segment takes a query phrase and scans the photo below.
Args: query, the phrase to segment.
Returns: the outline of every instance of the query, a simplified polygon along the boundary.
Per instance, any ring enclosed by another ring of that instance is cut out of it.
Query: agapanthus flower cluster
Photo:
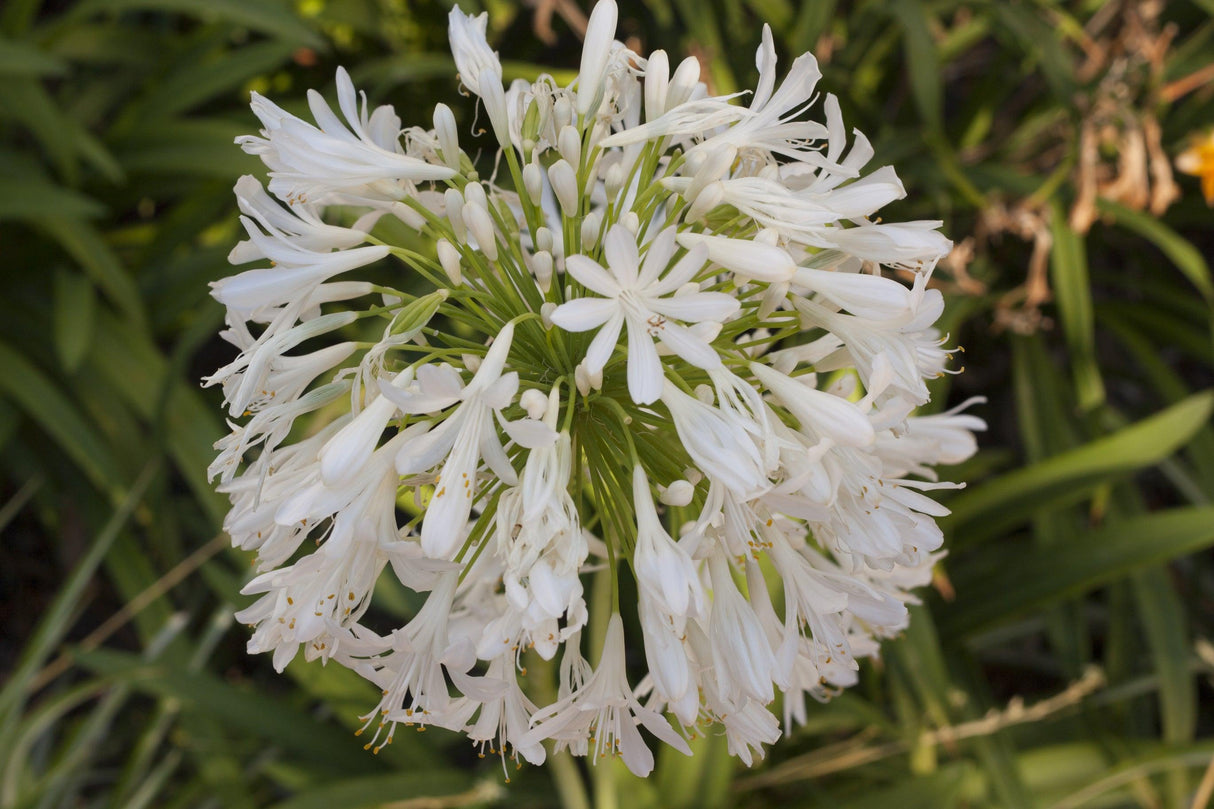
[[[643,57],[615,40],[617,6],[601,0],[591,15],[578,77],[567,87],[547,76],[503,85],[500,59],[486,41],[486,15],[450,14],[450,41],[460,81],[489,130],[474,148],[441,103],[430,124],[405,128],[391,107],[370,108],[343,70],[337,73],[337,110],[313,91],[310,123],[255,95],[252,105],[263,129],[237,142],[269,167],[269,188],[247,176],[235,186],[247,236],[230,260],[257,265],[213,285],[239,357],[206,380],[222,387],[233,427],[210,471],[233,504],[225,525],[237,546],[256,553],[257,574],[243,590],[257,599],[238,616],[253,628],[249,651],[271,653],[279,670],[299,654],[348,667],[376,685],[383,697],[363,717],[366,746],[377,751],[404,727],[448,727],[495,754],[540,764],[551,749],[620,757],[639,775],[654,766],[648,735],[686,753],[693,734],[724,732],[731,752],[751,764],[785,727],[806,720],[806,696],[823,701],[857,681],[858,662],[906,627],[912,588],[928,583],[943,540],[934,518],[947,512],[928,495],[942,487],[932,468],[970,457],[981,421],[962,412],[915,416],[930,397],[926,381],[947,372],[951,355],[934,326],[944,304],[928,279],[950,244],[930,221],[882,223],[874,213],[905,193],[892,168],[865,169],[874,151],[862,134],[846,132],[835,96],[814,94],[820,73],[812,55],[798,57],[781,77],[769,29],[757,51],[758,85],[749,95],[710,96],[692,57],[673,66],[662,50]],[[419,595],[419,607],[405,625],[387,630],[371,601],[384,575]]]

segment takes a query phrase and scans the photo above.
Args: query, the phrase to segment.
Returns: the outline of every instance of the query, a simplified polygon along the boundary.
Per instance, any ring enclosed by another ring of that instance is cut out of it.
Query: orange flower
[[[1202,192],[1208,205],[1214,205],[1214,129],[1205,135],[1194,139],[1190,147],[1177,156],[1176,163],[1177,169],[1183,173],[1199,177],[1201,181]]]

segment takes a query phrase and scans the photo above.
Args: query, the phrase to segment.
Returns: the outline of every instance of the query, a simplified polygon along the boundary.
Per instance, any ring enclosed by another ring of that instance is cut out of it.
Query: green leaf
[[[139,290],[117,257],[98,231],[91,224],[70,218],[70,214],[59,213],[39,220],[38,226],[55,240],[78,264],[107,295],[129,323],[141,328],[146,320]]]
[[[0,38],[0,75],[9,76],[55,76],[66,72],[68,66],[63,61],[52,56],[27,43]]]
[[[99,649],[76,654],[85,668],[150,694],[174,699],[180,702],[182,711],[196,713],[222,722],[224,726],[245,735],[263,740],[310,761],[354,773],[374,772],[379,761],[363,751],[363,744],[351,734],[320,720],[284,701],[248,687],[240,687],[209,674],[167,664],[149,664],[138,656],[110,650]]]
[[[1143,570],[1133,576],[1132,583],[1154,669],[1160,680],[1158,699],[1160,709],[1163,741],[1176,744],[1190,742],[1194,739],[1198,714],[1197,683],[1187,664],[1191,655],[1185,611],[1165,569],[1156,567]],[[1168,785],[1173,797],[1172,804],[1181,806],[1188,787],[1183,769],[1171,772]]]
[[[9,712],[15,707],[23,704],[28,683],[73,626],[72,616],[79,612],[80,600],[97,569],[143,497],[161,464],[153,458],[146,466],[130,489],[121,499],[105,525],[94,539],[49,607],[41,615],[36,629],[23,648],[19,662],[0,691],[0,717],[7,723],[14,714]],[[10,740],[0,738],[0,750],[5,750]]]
[[[362,809],[366,807],[381,807],[407,799],[421,801],[432,800],[434,805],[478,805],[492,802],[501,796],[502,788],[492,781],[483,782],[479,785],[472,784],[467,774],[447,771],[416,772],[348,779],[309,787],[301,795],[273,805],[272,809],[330,809],[337,806],[346,809]],[[480,799],[458,804],[448,804],[442,799],[469,792]]]
[[[1214,392],[1207,391],[1193,396],[1113,434],[1006,474],[966,491],[948,502],[952,513],[941,521],[955,536],[954,546],[970,544],[978,537],[989,536],[1003,528],[1027,520],[1033,511],[1050,502],[1072,502],[1096,485],[1159,462],[1184,445],[1209,419],[1214,406]]]
[[[1005,553],[986,552],[978,564],[959,564],[950,570],[957,596],[941,620],[941,631],[951,635],[964,635],[1020,616],[1046,604],[1055,603],[1124,577],[1135,570],[1202,550],[1214,543],[1214,507],[1176,509],[1130,518],[1072,537],[1068,543],[1042,554],[1026,554],[1017,548],[1007,548]]]
[[[167,119],[198,106],[223,93],[232,93],[252,77],[273,71],[289,59],[294,47],[281,41],[270,41],[214,54],[213,58],[201,63],[193,62],[186,63],[154,84],[149,92],[139,103],[133,116],[141,120]]]
[[[324,49],[326,42],[313,31],[285,4],[264,0],[260,2],[248,2],[244,0],[85,0],[74,7],[71,14],[76,17],[85,17],[100,13],[114,14],[127,11],[158,11],[184,14],[194,16],[205,21],[220,20],[243,26],[277,37],[297,46],[302,45]]]
[[[94,289],[87,277],[76,273],[60,270],[55,273],[53,330],[56,350],[64,369],[70,373],[77,369],[86,354],[91,342],[95,317],[96,299]]]
[[[81,416],[75,404],[52,383],[43,372],[10,347],[0,343],[0,391],[25,411],[27,417],[39,425],[79,467],[101,492],[112,494],[123,477],[111,452],[99,439],[96,429]]]
[[[935,44],[930,31],[928,10],[917,0],[906,0],[891,4],[890,10],[901,28],[905,47],[906,69],[915,103],[924,122],[933,130],[940,131],[943,127],[943,95],[939,60]]]
[[[70,185],[76,184],[79,175],[74,136],[79,130],[77,123],[66,115],[37,78],[12,77],[0,82],[0,113],[5,118],[15,119],[30,132],[56,167],[60,175]]]
[[[1114,202],[1102,198],[1098,201],[1100,210],[1113,218],[1114,222],[1138,234],[1154,244],[1185,276],[1197,289],[1206,301],[1214,304],[1214,279],[1208,264],[1197,247],[1155,217],[1132,210]]]
[[[1089,412],[1105,401],[1105,391],[1095,353],[1094,321],[1086,250],[1082,237],[1069,226],[1066,215],[1061,205],[1056,202],[1051,206],[1051,227],[1053,239],[1050,268],[1054,291],[1072,363],[1080,408]]]
[[[254,127],[248,123],[239,124],[214,119],[198,120],[174,119],[150,123],[116,146],[119,162],[130,173],[140,172],[166,177],[179,176],[213,178],[233,181],[243,174],[257,173],[264,167],[256,157],[243,153],[233,142],[237,136],[248,133]]]
[[[53,217],[92,218],[100,216],[106,210],[102,204],[84,194],[38,179],[6,177],[0,179],[0,220],[21,220],[40,223],[45,219]]]

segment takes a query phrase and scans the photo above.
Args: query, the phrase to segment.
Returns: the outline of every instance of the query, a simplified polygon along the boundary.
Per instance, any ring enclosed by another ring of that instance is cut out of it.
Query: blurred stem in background
[[[231,625],[248,561],[220,548],[221,503],[203,477],[222,426],[197,379],[230,355],[211,340],[222,314],[206,295],[238,234],[231,185],[256,167],[231,141],[256,126],[245,104],[252,88],[303,104],[303,87],[328,85],[339,63],[380,103],[394,103],[406,122],[455,94],[442,4],[393,0],[82,0],[8,0],[0,11],[0,236],[5,262],[0,310],[0,569],[4,630],[0,635],[0,806],[609,806],[647,806],[1196,807],[1208,804],[1212,781],[1214,468],[1211,237],[1209,134],[1214,127],[1214,6],[1211,2],[788,2],[784,0],[639,0],[621,7],[621,34],[643,46],[699,56],[715,93],[749,85],[760,25],[771,22],[783,60],[813,50],[847,120],[872,137],[879,162],[895,163],[912,194],[892,216],[943,218],[957,249],[935,275],[948,296],[951,341],[965,345],[966,374],[939,380],[935,403],[986,395],[984,449],[959,476],[975,482],[950,500],[948,556],[905,638],[887,644],[882,665],[865,668],[861,686],[812,712],[808,726],[780,743],[754,771],[735,772],[716,733],[697,740],[695,758],[664,757],[648,782],[606,765],[595,775],[567,757],[547,769],[503,772],[440,731],[405,739],[373,758],[352,736],[370,700],[362,682],[335,668],[291,666],[290,685],[244,654],[245,629]],[[492,37],[511,41],[508,75],[569,77],[587,10],[571,0],[526,3],[486,2]],[[380,598],[398,621],[418,606],[389,591]]]

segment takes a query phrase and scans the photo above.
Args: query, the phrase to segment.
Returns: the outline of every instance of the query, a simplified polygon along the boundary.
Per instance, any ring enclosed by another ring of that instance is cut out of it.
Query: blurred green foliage
[[[621,38],[701,57],[715,93],[749,86],[761,23],[769,21],[785,58],[812,49],[824,66],[823,90],[839,94],[847,121],[873,138],[878,164],[895,163],[911,194],[891,216],[941,219],[960,248],[936,275],[950,296],[948,327],[965,348],[966,374],[940,381],[934,405],[987,395],[984,450],[955,475],[972,483],[950,499],[950,552],[908,631],[852,691],[824,706],[752,771],[735,768],[717,735],[699,739],[694,759],[663,754],[655,777],[641,782],[608,763],[587,774],[598,807],[850,806],[955,807],[1203,806],[1213,786],[1214,474],[1211,214],[1193,178],[1173,178],[1169,164],[1192,135],[1214,125],[1214,3],[902,0],[632,0],[621,9]],[[345,63],[376,103],[394,103],[407,123],[427,123],[435,101],[457,102],[442,4],[401,0],[7,0],[0,8],[0,238],[5,266],[0,304],[0,672],[0,807],[294,807],[557,805],[583,771],[567,760],[509,775],[439,730],[409,738],[373,758],[352,737],[358,715],[374,704],[363,682],[339,669],[294,664],[283,679],[243,653],[245,631],[231,622],[246,564],[217,532],[225,506],[204,480],[212,443],[223,430],[215,397],[196,382],[227,356],[214,337],[223,313],[206,295],[237,235],[231,184],[259,167],[231,143],[256,125],[245,104],[252,88],[299,107],[306,87],[331,87],[334,66]],[[483,3],[514,76],[576,66],[578,15],[574,2]],[[471,106],[452,102],[467,128]]]

